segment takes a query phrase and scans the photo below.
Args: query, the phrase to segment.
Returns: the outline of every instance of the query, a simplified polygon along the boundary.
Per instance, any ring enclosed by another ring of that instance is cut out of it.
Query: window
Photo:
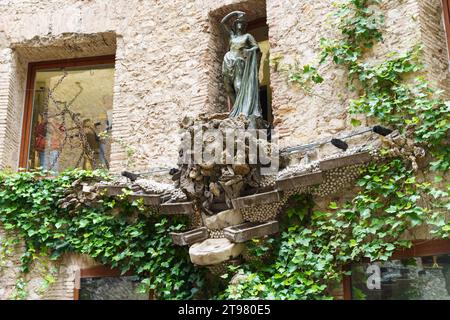
[[[448,49],[449,58],[450,56],[450,0],[442,0],[443,8],[444,22],[447,38],[446,36]]]
[[[79,167],[84,169],[109,168],[110,141],[108,137],[112,127],[112,106],[114,71],[114,56],[37,63],[29,65],[27,91],[23,127],[20,163],[20,167],[29,169],[40,167],[55,172],[59,172],[66,169]]]
[[[138,289],[141,279],[137,276],[127,273],[124,275],[120,275],[120,270],[110,269],[104,266],[98,266],[78,271],[75,281],[74,300],[147,300],[151,297],[147,294],[139,293]]]
[[[350,298],[356,300],[450,300],[450,240],[429,240],[416,243],[413,248],[394,254],[391,260],[385,262],[365,263],[359,263],[351,265],[351,277],[347,277],[344,287],[346,298]]]

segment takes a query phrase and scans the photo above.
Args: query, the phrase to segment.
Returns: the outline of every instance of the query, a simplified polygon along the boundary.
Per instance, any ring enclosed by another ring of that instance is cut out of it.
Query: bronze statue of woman
[[[228,14],[222,19],[221,23],[229,37],[230,50],[225,54],[222,69],[225,88],[229,99],[230,117],[238,117],[241,113],[250,118],[262,118],[262,113],[259,98],[259,72],[260,50],[258,44],[252,35],[246,32],[247,23],[244,12],[240,11],[235,11]],[[235,17],[231,28],[227,25],[231,17]]]

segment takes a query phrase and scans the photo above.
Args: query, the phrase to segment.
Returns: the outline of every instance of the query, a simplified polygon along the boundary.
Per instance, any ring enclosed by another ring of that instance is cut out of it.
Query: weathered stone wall
[[[249,12],[249,20],[267,15],[272,57],[282,57],[281,62],[287,65],[297,60],[300,64],[315,63],[320,50],[319,42],[322,37],[333,37],[336,33],[328,15],[333,9],[329,1],[259,0],[240,1],[232,0],[219,3],[211,0],[198,0],[185,2],[137,1],[116,1],[112,4],[101,1],[27,1],[0,1],[0,7],[3,13],[0,22],[0,71],[2,75],[0,86],[0,140],[2,166],[16,167],[23,106],[26,64],[31,61],[37,61],[116,53],[113,126],[112,170],[117,173],[126,163],[126,153],[121,145],[125,144],[137,150],[132,163],[135,170],[158,166],[175,165],[177,139],[177,122],[185,115],[194,116],[202,112],[226,111],[226,100],[223,93],[220,74],[222,57],[226,48],[226,42],[219,27],[219,19],[229,11],[238,9]],[[320,67],[326,81],[316,86],[312,94],[308,94],[302,89],[287,83],[285,74],[272,70],[271,79],[275,124],[282,138],[282,146],[306,142],[317,136],[325,137],[351,128],[346,109],[351,94],[345,87],[346,71],[330,63]],[[392,51],[404,51],[420,41],[425,46],[425,60],[432,80],[442,88],[449,89],[448,62],[446,52],[440,1],[404,0],[400,1],[386,1],[382,9],[386,17],[385,41],[374,49],[370,57],[374,62]]]
[[[150,1],[128,0],[105,1],[97,0],[52,0],[42,1],[0,0],[0,129],[0,167],[17,168],[18,163],[27,66],[28,62],[116,54],[113,118],[112,172],[119,172],[127,162],[126,152],[121,145],[125,144],[136,149],[130,169],[142,170],[158,166],[172,166],[176,165],[178,142],[178,122],[186,115],[195,116],[203,112],[217,112],[227,110],[220,75],[222,57],[227,47],[219,26],[219,19],[230,10],[242,10],[248,12],[250,20],[267,15],[271,56],[280,56],[282,63],[314,64],[320,51],[319,42],[321,37],[335,37],[336,31],[326,15],[332,11],[331,0],[230,0]],[[272,103],[275,126],[280,133],[282,146],[294,145],[329,136],[352,129],[346,109],[352,94],[346,88],[346,71],[330,63],[322,66],[319,70],[326,80],[309,94],[302,89],[287,83],[285,74],[271,70]],[[383,43],[376,46],[368,58],[373,61],[378,61],[391,51],[404,51],[421,41],[424,45],[428,77],[449,95],[450,89],[447,54],[440,0],[386,0],[382,8],[386,18]],[[54,298],[70,298],[73,287],[73,269],[80,264],[71,259],[63,261],[62,275],[54,287]],[[15,279],[17,261],[11,259],[10,271],[6,277],[0,277],[0,288],[10,288],[0,292],[0,298],[7,298]]]
[[[443,95],[446,99],[450,99],[450,80],[449,55],[447,47],[441,1],[419,1],[419,22],[420,38],[424,48],[424,61],[429,74],[429,80],[434,86],[444,90]]]
[[[271,79],[273,90],[273,100],[272,105],[276,126],[280,134],[282,146],[308,142],[317,137],[323,138],[352,129],[350,121],[353,116],[347,114],[347,107],[350,99],[354,97],[346,86],[347,74],[344,68],[338,68],[331,62],[322,66],[319,70],[325,81],[321,84],[314,86],[312,95],[301,88],[287,84],[285,74],[272,70]],[[368,54],[367,61],[375,63],[383,59],[391,52],[404,52],[421,42],[424,46],[424,58],[429,78],[448,94],[450,89],[447,54],[441,4],[440,0],[403,0],[401,1],[384,1],[381,10],[385,18],[385,27],[383,31],[384,41],[376,45]],[[329,16],[334,9],[328,1],[267,1],[267,17],[271,47],[271,57],[281,57],[281,64],[292,64],[298,61],[300,65],[309,64],[315,65],[320,54],[320,38],[334,38],[338,36]]]
[[[0,8],[3,12],[0,22],[0,48],[4,50],[4,56],[1,60],[1,65],[5,72],[2,82],[6,90],[11,90],[17,101],[4,110],[14,110],[16,117],[4,119],[5,127],[0,128],[0,139],[7,141],[8,149],[2,152],[3,166],[17,167],[18,141],[16,137],[20,137],[20,118],[23,107],[23,88],[13,88],[14,77],[21,73],[11,64],[14,56],[25,66],[28,62],[116,53],[116,69],[114,95],[113,137],[116,141],[112,148],[112,170],[118,172],[126,162],[126,153],[121,145],[129,145],[136,149],[133,166],[140,169],[156,166],[175,164],[178,137],[175,128],[184,115],[196,115],[201,112],[225,111],[225,100],[221,89],[220,66],[225,44],[221,37],[218,20],[228,10],[240,9],[249,12],[250,19],[265,16],[265,0],[215,2],[211,0],[182,2],[138,1],[116,1],[112,3],[101,1],[48,1],[44,4],[39,1],[11,1],[0,2]]]
[[[0,227],[0,300],[11,299],[29,299],[72,300],[74,296],[75,282],[78,270],[94,266],[98,264],[92,259],[86,256],[75,254],[66,254],[58,261],[51,261],[46,257],[39,257],[33,262],[30,273],[25,274],[21,273],[21,266],[20,257],[24,250],[23,244],[9,245],[4,245],[9,237]],[[44,279],[50,280],[48,285]],[[22,288],[21,283],[25,284]]]

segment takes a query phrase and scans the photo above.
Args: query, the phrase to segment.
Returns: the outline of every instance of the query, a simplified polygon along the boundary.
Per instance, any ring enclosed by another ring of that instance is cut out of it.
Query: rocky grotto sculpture
[[[279,216],[292,195],[301,194],[317,197],[325,197],[340,192],[355,181],[359,175],[361,167],[372,161],[378,161],[381,140],[372,137],[363,143],[351,148],[341,148],[338,152],[311,158],[308,150],[292,152],[287,148],[279,150],[274,138],[250,134],[256,129],[265,129],[267,124],[263,119],[259,99],[258,75],[259,47],[252,35],[245,33],[246,21],[244,12],[234,11],[223,17],[222,23],[230,38],[230,50],[226,53],[223,63],[223,75],[230,105],[231,113],[203,113],[193,117],[186,116],[180,123],[180,141],[178,167],[170,170],[174,184],[164,184],[139,178],[134,174],[125,172],[124,176],[132,182],[130,188],[134,193],[129,195],[130,199],[140,199],[152,209],[152,214],[188,216],[190,223],[186,230],[171,233],[175,245],[189,246],[189,255],[194,264],[207,267],[214,274],[222,274],[226,265],[240,263],[243,259],[248,261],[255,258],[246,248],[246,242],[254,238],[264,239],[279,232]],[[411,156],[423,156],[422,152],[390,131],[379,135],[384,137],[391,133],[392,142],[388,140],[389,149],[405,154],[407,149],[412,152]],[[281,165],[275,171],[264,174],[261,155],[271,159],[274,154]],[[67,196],[67,207],[76,204],[77,194]],[[109,185],[108,193],[113,194],[128,184],[121,186]],[[375,128],[348,135],[355,136],[364,133],[378,133]],[[251,161],[256,150],[249,146],[258,146],[258,161]],[[314,147],[315,153],[323,143],[311,143],[308,147]],[[84,196],[89,202],[92,195],[87,191]],[[227,27],[233,17],[232,28]],[[89,189],[79,186],[81,190]]]
[[[194,118],[186,117],[180,122],[180,133],[183,133],[180,147],[178,167],[170,170],[174,184],[161,183],[150,179],[139,178],[136,174],[125,173],[122,181],[108,182],[93,189],[88,185],[74,183],[73,190],[61,203],[61,207],[75,210],[80,203],[94,204],[102,189],[106,189],[109,196],[122,195],[124,187],[133,193],[127,195],[130,200],[141,200],[149,208],[148,215],[185,216],[190,222],[186,229],[170,233],[174,244],[189,247],[189,254],[192,262],[197,265],[207,267],[211,273],[219,275],[225,272],[227,265],[240,263],[244,260],[260,259],[247,250],[247,242],[257,237],[261,241],[279,232],[279,219],[291,196],[303,194],[313,197],[328,197],[339,193],[349,186],[353,186],[360,173],[361,168],[371,162],[384,161],[391,156],[401,153],[417,163],[426,155],[421,148],[414,147],[412,143],[395,131],[374,136],[375,128],[349,133],[348,137],[366,134],[365,140],[359,141],[352,147],[331,153],[326,152],[314,160],[305,157],[305,153],[289,153],[287,148],[280,150],[269,141],[253,137],[253,143],[262,145],[264,150],[273,148],[280,157],[285,159],[279,170],[270,175],[262,175],[259,171],[260,163],[250,164],[248,160],[249,151],[243,137],[233,142],[231,150],[227,150],[224,141],[207,134],[214,131],[224,134],[229,130],[248,129],[250,120],[242,114],[237,117],[229,117],[227,113],[213,114],[204,113]],[[194,138],[199,131],[204,134],[199,146],[201,153],[207,150],[218,150],[219,160],[236,151],[238,146],[245,146],[245,162],[227,164],[222,161],[194,161]],[[380,154],[380,149],[390,149],[389,154]],[[211,148],[216,145],[223,148]]]
[[[230,117],[236,117],[242,114],[253,122],[253,119],[262,118],[262,112],[259,99],[259,65],[261,56],[258,44],[252,35],[246,32],[247,21],[245,13],[241,11],[233,11],[225,16],[222,20],[221,24],[228,35],[230,48],[224,57],[222,68],[225,89],[229,98]],[[231,28],[228,24],[233,17],[234,19]]]

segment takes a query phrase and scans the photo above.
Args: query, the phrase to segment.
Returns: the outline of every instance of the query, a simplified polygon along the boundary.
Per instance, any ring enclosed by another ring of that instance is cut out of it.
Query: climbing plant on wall
[[[361,189],[352,201],[342,204],[332,202],[329,207],[330,211],[313,211],[314,203],[305,202],[306,197],[296,196],[296,202],[291,202],[283,223],[281,237],[272,239],[275,243],[272,258],[274,262],[262,263],[249,263],[239,270],[242,281],[235,285],[228,286],[223,297],[232,298],[297,299],[320,299],[329,298],[328,285],[341,279],[346,264],[365,258],[373,260],[387,260],[396,248],[408,246],[410,241],[401,240],[401,235],[412,228],[427,223],[431,218],[432,212],[429,208],[418,205],[418,200],[429,191],[429,184],[417,182],[404,162],[399,159],[393,159],[385,163],[369,165],[362,173],[363,177],[357,181]]]
[[[0,177],[0,221],[3,228],[8,232],[11,238],[18,238],[24,241],[25,249],[21,256],[22,270],[25,275],[43,254],[53,260],[60,258],[65,253],[78,253],[90,256],[100,263],[119,269],[123,272],[132,271],[142,276],[142,289],[153,289],[158,299],[185,299],[200,294],[203,287],[203,272],[192,265],[185,250],[173,246],[168,232],[183,228],[185,222],[178,219],[167,219],[154,215],[138,203],[99,195],[94,203],[78,203],[75,210],[71,207],[64,208],[61,204],[73,190],[74,186],[82,182],[91,183],[110,179],[107,173],[100,171],[73,170],[62,173],[55,177],[44,171],[36,171],[13,173],[2,173]],[[17,298],[24,298],[23,289]],[[25,286],[21,277],[19,287]]]
[[[305,203],[305,197],[296,196],[296,202],[287,211],[280,238],[273,239],[272,263],[251,262],[239,268],[237,277],[221,296],[228,298],[320,299],[329,298],[329,284],[341,279],[347,264],[365,258],[372,260],[388,260],[396,249],[411,245],[409,241],[401,240],[401,236],[416,226],[428,225],[432,233],[439,237],[449,237],[450,225],[444,217],[450,207],[448,201],[450,188],[441,190],[417,174],[417,169],[405,155],[394,157],[390,150],[382,150],[381,154],[387,160],[373,164],[361,170],[361,177],[357,182],[359,190],[353,200],[342,204],[331,202],[327,212],[314,210],[314,203]],[[407,52],[373,65],[363,62],[363,55],[382,39],[380,27],[384,20],[374,7],[382,1],[373,0],[346,0],[339,5],[335,17],[342,36],[339,40],[321,39],[322,52],[320,63],[325,63],[329,57],[335,64],[347,67],[350,89],[360,91],[360,97],[350,102],[349,113],[362,113],[399,131],[419,147],[424,147],[433,157],[430,167],[434,170],[447,171],[450,163],[448,142],[450,123],[450,103],[440,99],[437,94],[426,82],[423,77],[418,77],[412,82],[405,81],[404,77],[422,70],[419,45]],[[304,86],[312,69],[316,75],[318,67],[308,67],[293,78],[289,75],[289,80]],[[319,81],[312,81],[320,84],[324,78],[314,75]],[[420,170],[426,173],[429,167],[424,167]],[[441,177],[437,175],[436,182],[442,181]]]
[[[75,206],[63,205],[81,182],[93,183],[111,178],[105,172],[76,170],[64,172],[55,177],[44,171],[5,173],[0,174],[0,222],[9,235],[9,239],[21,239],[26,247],[21,259],[24,275],[42,257],[57,259],[69,252],[87,254],[103,264],[118,268],[123,272],[132,270],[143,278],[143,287],[154,290],[159,299],[179,299],[196,297],[294,299],[328,299],[330,284],[342,278],[345,265],[363,258],[374,260],[388,260],[396,248],[411,245],[400,238],[407,230],[422,225],[428,225],[436,236],[449,237],[450,225],[443,215],[450,207],[448,203],[448,191],[434,185],[450,167],[448,139],[449,123],[449,103],[441,100],[424,79],[419,77],[414,81],[406,81],[405,77],[421,71],[420,46],[405,53],[396,55],[377,64],[364,63],[364,54],[383,38],[380,29],[383,19],[374,6],[380,1],[368,0],[345,0],[339,6],[335,16],[342,36],[339,40],[325,39],[321,41],[322,48],[321,63],[331,62],[348,69],[350,89],[359,91],[359,98],[350,102],[349,112],[365,114],[401,132],[418,146],[426,149],[433,158],[426,167],[415,168],[409,159],[394,154],[389,150],[380,151],[385,160],[363,168],[357,183],[358,191],[351,201],[340,203],[330,202],[328,210],[317,210],[310,196],[298,195],[291,199],[283,217],[280,236],[263,240],[254,240],[249,250],[258,258],[238,267],[230,267],[230,273],[223,275],[224,283],[229,285],[219,294],[208,292],[203,271],[191,265],[186,249],[173,246],[168,232],[184,228],[185,221],[157,216],[137,202],[97,195],[95,202],[77,202]],[[308,66],[289,72],[289,80],[304,85],[310,80],[316,83],[326,81],[318,72],[318,66]],[[417,172],[429,169],[437,171],[436,181],[427,181]],[[26,284],[21,276],[17,282],[17,298],[25,298]]]

